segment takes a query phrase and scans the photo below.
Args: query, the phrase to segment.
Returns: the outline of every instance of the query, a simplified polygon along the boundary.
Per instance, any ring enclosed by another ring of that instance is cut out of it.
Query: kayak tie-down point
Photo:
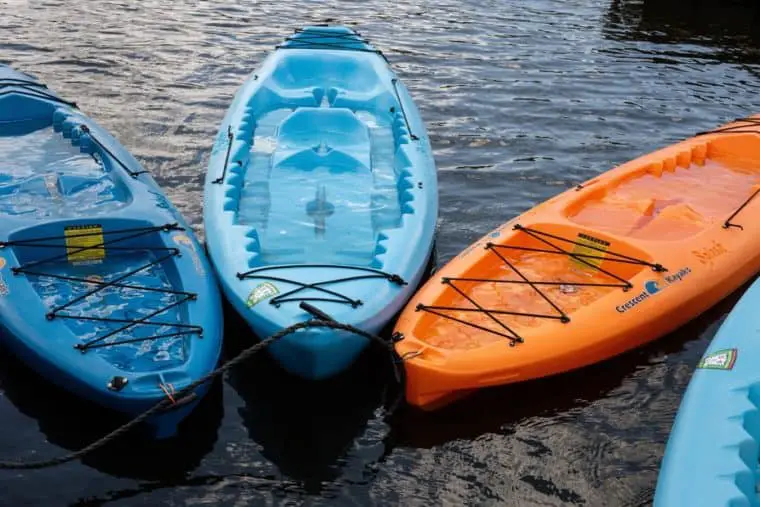
[[[387,61],[387,59],[381,50],[371,47],[368,39],[363,38],[359,32],[354,30],[342,32],[332,29],[327,25],[314,25],[307,28],[298,28],[294,30],[295,35],[290,36],[286,38],[286,43],[274,46],[276,50],[287,49],[313,49],[344,50],[373,53],[380,56]],[[320,26],[325,28],[325,30],[319,30]]]
[[[75,102],[66,100],[51,93],[43,90],[47,90],[47,86],[42,86],[38,83],[33,83],[27,82],[23,84],[7,80],[0,80],[0,97],[13,94],[14,95],[47,100],[76,109],[79,108]],[[5,90],[1,88],[14,88]]]
[[[77,129],[72,130],[72,138],[79,141],[80,145],[86,142],[86,139],[88,139],[95,144],[114,161],[120,165],[132,178],[137,178],[139,175],[148,173],[148,170],[142,170],[134,171],[123,161],[112,153],[111,150],[97,139],[87,125],[83,124],[80,124]],[[63,128],[62,124],[65,117],[62,113],[58,115],[54,115],[54,128]],[[80,138],[83,135],[87,135],[85,139]]]
[[[745,133],[756,134],[757,130],[753,127],[760,127],[760,117],[740,117],[742,118],[737,118],[732,122],[726,126],[715,129],[714,130],[697,132],[694,136],[701,136],[713,134],[723,134],[725,133],[730,134]]]
[[[348,304],[354,308],[363,305],[362,299],[353,299],[341,293],[325,288],[326,285],[370,279],[385,279],[399,286],[408,285],[400,276],[384,272],[376,269],[358,266],[344,266],[343,271],[358,271],[366,274],[356,275],[319,281],[311,283],[305,283],[298,280],[260,274],[264,272],[268,272],[298,268],[299,269],[308,268],[317,269],[334,268],[334,265],[312,264],[267,266],[236,274],[237,278],[241,280],[248,279],[261,279],[270,281],[283,282],[297,287],[284,293],[277,292],[269,297],[269,303],[277,308],[286,302],[319,301],[323,302]],[[316,297],[290,297],[307,289],[312,289],[320,293],[332,296],[332,298]]]
[[[233,134],[231,126],[228,126],[227,135],[227,147],[225,156],[223,164],[223,170],[220,176],[211,182],[213,184],[219,184],[224,181],[226,176],[229,163],[229,159],[231,151],[233,139]],[[241,165],[239,161],[237,165]]]
[[[754,191],[731,215],[724,223],[723,226],[724,229],[733,228],[744,230],[743,226],[738,224],[734,224],[732,221],[738,214],[742,212],[747,205],[760,193],[760,187]]]

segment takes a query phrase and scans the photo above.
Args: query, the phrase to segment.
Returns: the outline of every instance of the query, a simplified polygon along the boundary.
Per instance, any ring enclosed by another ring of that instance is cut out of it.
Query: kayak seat
[[[256,99],[259,104],[275,104],[302,107],[306,106],[344,108],[352,110],[388,111],[395,103],[396,99],[387,89],[375,65],[355,53],[346,51],[333,53],[305,54],[291,53],[284,56],[276,71],[263,82],[257,96],[265,89],[279,96],[279,100],[264,99],[260,97]],[[257,107],[259,114],[266,111]]]
[[[696,211],[690,206],[684,203],[678,203],[669,205],[661,209],[654,218],[643,226],[632,232],[631,236],[643,238],[671,238],[677,240],[685,236],[696,234],[705,227],[706,223],[705,217]]]
[[[250,105],[256,111],[262,115],[271,111],[273,107],[277,109],[285,108],[290,110],[302,107],[311,107],[318,106],[321,100],[323,89],[309,86],[298,88],[282,88],[275,82],[269,80],[262,85],[259,91],[254,97],[254,103]],[[319,101],[315,98],[319,96]]]
[[[107,212],[127,204],[130,198],[124,184],[118,179],[112,178],[109,165],[92,156],[93,148],[91,138],[80,130],[81,120],[70,114],[51,111],[47,125],[41,126],[36,120],[30,122],[31,127],[20,121],[13,124],[0,124],[0,149],[5,155],[0,161],[0,196],[7,196],[0,203],[0,215],[35,215],[41,217],[64,214],[79,216]]]
[[[379,88],[381,81],[375,67],[372,63],[352,52],[320,53],[311,52],[307,54],[291,52],[283,57],[280,63],[268,79],[266,85],[272,83],[281,90],[288,90],[310,88],[338,88],[360,92],[370,92]]]
[[[665,237],[672,241],[696,235],[710,224],[725,219],[744,202],[758,183],[758,171],[748,158],[730,157],[723,151],[727,145],[733,149],[741,136],[731,136],[695,146],[686,150],[670,150],[667,157],[644,164],[624,177],[593,188],[566,207],[566,215],[574,222],[622,235],[644,239]]]
[[[235,213],[235,224],[257,235],[246,244],[249,267],[271,264],[308,262],[313,255],[336,264],[378,265],[383,263],[377,257],[386,251],[383,243],[391,240],[399,248],[404,248],[404,238],[387,232],[402,227],[403,215],[414,212],[412,191],[417,183],[412,180],[411,161],[417,155],[410,150],[410,136],[402,109],[388,82],[363,55],[349,52],[322,52],[305,55],[294,52],[283,55],[284,62],[259,84],[259,89],[250,99],[236,129],[236,140],[229,159],[240,163],[229,164],[224,209]]]
[[[327,108],[300,108],[288,116],[280,125],[277,138],[277,149],[272,157],[272,166],[287,164],[305,170],[311,170],[316,166],[324,166],[338,172],[354,170],[358,168],[366,170],[370,167],[369,133],[367,128],[350,110]],[[320,129],[315,129],[313,125],[319,125]]]

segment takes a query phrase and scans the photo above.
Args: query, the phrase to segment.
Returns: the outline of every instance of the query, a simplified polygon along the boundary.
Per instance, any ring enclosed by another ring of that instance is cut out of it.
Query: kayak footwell
[[[237,224],[255,227],[258,232],[260,262],[264,264],[293,264],[306,262],[315,257],[327,263],[358,265],[371,265],[375,251],[376,231],[400,227],[402,208],[394,164],[395,147],[391,119],[365,111],[354,112],[347,108],[324,106],[312,108],[277,109],[262,116],[255,128],[248,167],[244,174],[237,209]],[[322,126],[320,131],[311,130],[314,124]]]

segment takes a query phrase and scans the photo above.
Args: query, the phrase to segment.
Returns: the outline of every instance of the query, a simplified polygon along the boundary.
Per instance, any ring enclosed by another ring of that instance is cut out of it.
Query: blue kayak
[[[189,413],[206,388],[180,398],[173,394],[216,367],[220,353],[222,324],[220,296],[204,254],[189,228],[152,179],[117,141],[74,106],[31,77],[0,64],[0,340],[51,383],[65,388],[80,396],[134,417],[169,396],[175,401],[171,408],[148,422],[157,437],[172,436],[181,419]]]
[[[294,324],[314,318],[329,318],[377,334],[404,305],[421,279],[432,252],[438,205],[436,170],[424,124],[408,93],[380,52],[349,28],[315,26],[298,30],[273,52],[239,90],[223,122],[212,151],[205,186],[204,216],[209,254],[227,297],[260,338]],[[308,379],[324,379],[345,370],[368,344],[368,339],[324,328],[311,328],[287,337],[269,348],[272,355],[287,371]]]
[[[756,281],[745,293],[725,320],[697,367],[682,401],[668,443],[659,476],[654,504],[661,507],[703,505],[713,507],[760,506],[760,495],[758,497],[760,429],[760,319],[757,312],[760,307],[760,281]]]

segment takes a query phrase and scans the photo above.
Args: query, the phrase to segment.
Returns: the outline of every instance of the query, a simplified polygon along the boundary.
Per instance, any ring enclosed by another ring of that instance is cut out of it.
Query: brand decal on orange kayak
[[[671,275],[664,276],[662,281],[654,280],[647,281],[644,285],[644,291],[643,291],[623,304],[616,307],[616,310],[620,313],[624,313],[636,306],[640,303],[656,295],[663,290],[674,284],[679,282],[692,272],[689,267],[685,267]]]
[[[703,264],[707,264],[715,258],[728,252],[728,251],[722,244],[712,240],[712,246],[698,250],[693,250],[692,252],[699,260]]]

